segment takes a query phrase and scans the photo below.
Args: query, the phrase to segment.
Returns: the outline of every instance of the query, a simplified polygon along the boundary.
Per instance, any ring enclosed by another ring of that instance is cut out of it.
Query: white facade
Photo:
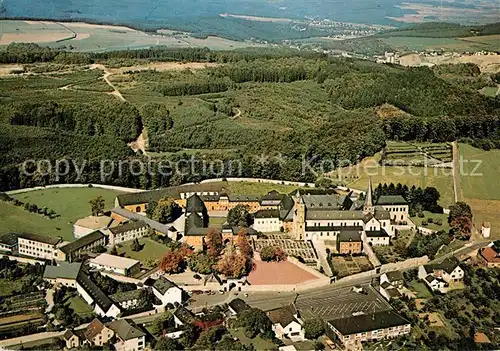
[[[102,317],[108,317],[116,319],[118,316],[121,312],[119,308],[114,304],[112,304],[108,311],[104,311],[96,302],[94,309],[94,312],[98,315]]]
[[[113,233],[113,230],[107,230],[106,233],[109,237],[109,242],[108,246],[112,247],[118,244],[146,236],[148,233],[148,227],[149,226],[145,225],[139,228],[132,229],[118,233]]]
[[[367,236],[365,240],[373,246],[386,246],[390,245],[390,239],[388,236],[372,237],[374,236],[369,237]]]
[[[89,266],[96,269],[100,270],[101,269],[110,272],[126,276],[138,272],[140,269],[140,261],[112,255],[105,253],[100,255],[93,259],[89,259]]]
[[[26,238],[18,237],[18,252],[23,255],[37,258],[42,259],[52,260],[57,258],[57,245],[38,241],[31,240]]]
[[[384,210],[388,210],[390,213],[391,220],[395,221],[396,222],[408,222],[408,220],[409,206],[404,204],[400,204],[396,205],[380,205]]]
[[[304,331],[301,324],[297,321],[293,321],[284,327],[278,323],[272,325],[272,329],[275,334],[277,338],[282,339],[286,337],[291,339],[294,341],[300,341],[305,339]]]
[[[114,344],[116,351],[139,351],[144,349],[145,347],[145,336],[141,336],[136,338],[127,340],[121,340]]]
[[[173,304],[177,302],[177,303],[181,304],[182,302],[182,289],[176,286],[174,286],[170,288],[163,294],[162,295],[160,291],[158,291],[153,285],[152,290],[155,296],[161,301],[163,306],[164,306],[169,303]]]
[[[274,218],[256,218],[254,219],[254,223],[252,226],[253,229],[260,232],[279,232],[281,229],[283,224],[281,220],[280,221],[278,217]]]

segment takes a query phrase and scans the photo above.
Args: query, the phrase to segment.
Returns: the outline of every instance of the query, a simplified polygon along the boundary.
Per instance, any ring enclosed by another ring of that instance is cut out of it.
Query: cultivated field
[[[196,47],[207,47],[217,50],[225,50],[246,47],[255,47],[264,45],[248,42],[239,42],[212,36],[203,39],[191,37],[188,33],[175,32],[164,30],[156,34],[151,34],[126,27],[119,26],[97,25],[84,23],[36,21],[1,20],[0,24],[2,29],[0,37],[0,45],[7,45],[13,42],[32,42],[46,45],[57,48],[65,47],[78,51],[102,51],[147,48],[153,46],[163,46],[183,48]]]
[[[38,214],[31,213],[9,203],[0,202],[0,233],[13,232],[32,232],[52,236],[59,236],[66,240],[73,240],[73,230],[72,225],[78,219],[90,215],[90,207],[88,201],[98,196],[103,196],[106,202],[106,209],[114,208],[114,199],[118,193],[117,191],[94,188],[61,188],[59,189],[48,189],[35,191],[13,195],[13,197],[25,203],[36,204],[39,208],[46,207],[55,211],[58,217],[51,219]]]

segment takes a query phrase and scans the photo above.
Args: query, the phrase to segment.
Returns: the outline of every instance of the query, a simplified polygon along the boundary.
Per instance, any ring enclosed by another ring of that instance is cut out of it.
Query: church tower
[[[293,227],[296,240],[304,240],[305,236],[305,205],[299,191],[298,189],[294,199],[295,205],[294,204]]]
[[[363,209],[364,214],[369,214],[369,213],[373,214],[374,213],[374,209],[372,197],[372,182],[371,177],[369,178],[368,189],[366,193],[365,201]]]

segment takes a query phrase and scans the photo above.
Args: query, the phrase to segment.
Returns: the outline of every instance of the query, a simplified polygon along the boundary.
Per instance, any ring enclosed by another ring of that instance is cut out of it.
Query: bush
[[[441,219],[437,219],[433,222],[438,226],[441,226],[442,224],[442,220]]]
[[[427,220],[423,220],[422,223],[423,226],[427,226],[428,225],[428,221]]]
[[[418,217],[420,218],[424,218],[425,216],[423,212],[421,211],[419,212],[418,213]]]
[[[428,223],[433,223],[434,221],[434,219],[432,218],[428,218]]]

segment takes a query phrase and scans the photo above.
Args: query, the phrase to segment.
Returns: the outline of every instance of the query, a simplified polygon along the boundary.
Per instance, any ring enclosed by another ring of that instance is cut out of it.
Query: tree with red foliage
[[[183,256],[179,252],[175,251],[167,251],[162,258],[158,267],[163,271],[167,273],[178,273],[183,271],[185,262]]]
[[[248,273],[251,267],[251,260],[242,253],[235,250],[233,246],[229,246],[224,254],[219,261],[217,267],[218,271],[223,274],[229,277],[235,278],[239,278]]]
[[[239,249],[242,254],[249,258],[253,258],[253,250],[247,238],[247,232],[243,227],[238,233],[236,242]]]
[[[284,251],[279,247],[275,246],[267,246],[262,248],[260,254],[262,261],[264,261],[268,262],[273,261],[278,262],[287,260],[286,259],[286,255]]]
[[[208,232],[205,237],[205,241],[207,246],[209,256],[216,258],[215,257],[219,256],[224,246],[222,235],[220,231],[214,228],[210,228]]]
[[[188,258],[193,254],[194,250],[186,243],[182,243],[182,245],[176,250],[182,257],[187,258]]]
[[[456,217],[451,221],[450,225],[454,234],[458,236],[458,238],[465,240],[468,240],[470,237],[472,226],[472,222],[470,218],[466,216],[459,216],[461,217]]]

